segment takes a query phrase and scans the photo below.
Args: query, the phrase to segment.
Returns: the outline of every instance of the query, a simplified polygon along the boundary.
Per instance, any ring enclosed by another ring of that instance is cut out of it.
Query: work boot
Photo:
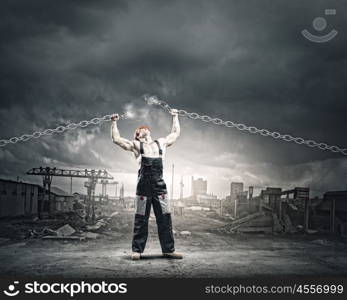
[[[163,255],[165,258],[176,259],[182,259],[183,257],[183,255],[179,253],[175,252],[170,252],[172,253],[163,253]]]
[[[131,255],[131,259],[134,260],[140,260],[141,256],[141,254],[137,252],[133,252]]]

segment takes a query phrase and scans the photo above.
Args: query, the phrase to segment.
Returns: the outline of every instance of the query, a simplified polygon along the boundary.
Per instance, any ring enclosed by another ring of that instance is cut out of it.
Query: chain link
[[[230,128],[235,128],[241,131],[247,131],[253,134],[259,134],[263,136],[269,136],[273,138],[278,140],[282,140],[288,142],[293,142],[300,145],[305,145],[312,148],[316,147],[322,150],[328,150],[335,153],[340,153],[347,156],[347,150],[345,147],[344,149],[337,146],[332,146],[325,143],[320,143],[313,140],[306,140],[301,137],[294,137],[288,134],[282,134],[278,132],[272,132],[266,129],[259,129],[253,126],[248,126],[244,124],[240,123],[235,123],[229,120],[227,121],[217,118],[213,118],[209,116],[205,115],[200,115],[194,112],[188,112],[182,109],[178,111],[178,115],[182,117],[187,117],[194,120],[200,119],[202,121],[208,123],[210,122],[216,125],[223,125]],[[166,110],[170,112],[171,110],[170,106],[164,101],[159,99],[155,96],[151,96],[145,95],[145,100],[148,104],[153,105],[157,105],[161,106]]]
[[[253,134],[259,134],[263,136],[269,136],[275,139],[282,140],[288,142],[293,142],[297,144],[303,144],[307,146],[312,148],[316,147],[322,150],[327,150],[331,151],[335,153],[340,153],[347,156],[347,148],[344,149],[337,146],[332,146],[325,143],[320,143],[313,140],[306,140],[300,137],[294,137],[288,134],[282,134],[278,132],[271,132],[266,129],[259,129],[253,126],[248,126],[244,124],[240,123],[239,124],[229,120],[228,121],[224,121],[218,118],[214,118],[204,115],[200,115],[197,113],[190,113],[184,110],[178,110],[178,115],[182,117],[186,117],[190,118],[194,120],[199,119],[206,123],[210,122],[217,125],[223,125],[230,128],[235,128],[241,131],[247,131]]]
[[[96,117],[90,120],[85,120],[81,121],[78,123],[70,123],[64,126],[59,126],[53,129],[49,128],[42,131],[43,132],[37,131],[31,134],[23,134],[22,136],[14,137],[11,138],[7,140],[0,140],[0,147],[6,146],[6,145],[10,144],[14,144],[20,142],[24,142],[34,138],[35,139],[39,138],[42,136],[47,136],[51,135],[55,133],[62,133],[68,130],[74,130],[78,128],[82,128],[86,127],[90,125],[97,125],[101,123],[102,122],[107,122],[111,120],[111,115],[106,115],[102,117]],[[121,120],[122,119],[126,119],[128,118],[126,114],[120,115]]]
[[[263,136],[268,136],[278,140],[282,140],[288,142],[293,142],[300,145],[305,145],[312,148],[318,147],[316,148],[323,150],[328,150],[335,153],[340,153],[347,156],[347,148],[342,148],[324,143],[320,143],[313,140],[306,140],[301,137],[294,137],[289,134],[282,134],[278,132],[272,132],[266,129],[259,129],[253,126],[248,126],[241,123],[235,123],[229,120],[225,121],[219,118],[213,118],[209,116],[187,111],[181,109],[177,111],[179,116],[183,117],[187,117],[194,120],[198,119],[204,122],[208,123],[210,122],[216,125],[222,125],[231,128],[235,128],[241,131],[246,131],[252,134],[259,134]],[[62,133],[68,130],[73,130],[86,127],[90,125],[97,125],[103,122],[107,122],[111,120],[111,115],[106,115],[102,117],[96,117],[90,120],[84,120],[77,123],[70,123],[64,126],[59,126],[53,129],[47,129],[42,132],[38,131],[31,134],[24,134],[18,137],[13,137],[7,140],[0,140],[0,147],[6,146],[8,144],[13,144],[27,141],[33,138],[37,138],[44,136],[51,135],[55,133]],[[159,100],[156,96],[144,95],[144,100],[150,105],[158,105],[171,114],[171,108],[164,100]],[[129,117],[125,114],[120,115],[120,119],[126,119]]]

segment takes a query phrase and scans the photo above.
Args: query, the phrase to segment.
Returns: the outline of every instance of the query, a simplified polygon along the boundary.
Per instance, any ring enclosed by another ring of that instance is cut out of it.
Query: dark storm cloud
[[[347,107],[345,97],[347,72],[346,25],[346,4],[341,1],[257,1],[41,1],[5,1],[1,2],[0,92],[1,106],[0,113],[1,139],[26,133],[122,110],[129,101],[141,106],[140,95],[149,92],[167,98],[172,106],[264,128],[346,147],[347,141],[345,136]],[[182,175],[193,173],[219,175],[223,178],[222,184],[211,180],[211,185],[221,190],[232,179],[245,180],[246,184],[263,185],[309,184],[317,188],[347,188],[341,178],[347,173],[340,155],[304,147],[194,121],[182,120],[182,137],[167,162],[185,165],[192,163],[191,167],[181,168]],[[100,127],[68,133],[63,136],[48,137],[3,149],[0,157],[3,176],[13,176],[37,165],[54,165],[70,167],[102,167],[129,174],[135,168],[128,153],[110,148],[108,123]],[[329,24],[327,31],[334,27],[340,32],[334,40],[326,44],[313,44],[303,38],[299,32],[306,27],[312,31],[311,21],[318,16],[324,16],[324,8],[337,8],[337,16],[327,17]],[[129,138],[138,122],[149,122],[159,136],[170,130],[169,118],[153,109],[156,113],[144,119],[120,122],[122,133]]]
[[[118,0],[110,1],[100,1],[96,2],[91,0],[72,1],[64,0],[57,2],[53,1],[35,0],[31,1],[13,0],[2,1],[2,14],[1,35],[4,42],[16,41],[20,38],[48,35],[61,28],[65,28],[71,32],[74,36],[88,36],[100,34],[111,19],[102,17],[109,11],[115,14],[120,13],[127,10],[127,1]]]

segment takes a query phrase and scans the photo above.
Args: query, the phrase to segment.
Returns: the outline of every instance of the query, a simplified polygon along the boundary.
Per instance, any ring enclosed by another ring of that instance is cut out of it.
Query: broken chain
[[[19,142],[24,142],[29,140],[33,138],[36,139],[41,137],[42,136],[47,136],[51,135],[55,133],[62,133],[68,130],[73,130],[77,128],[82,128],[86,127],[90,125],[97,125],[101,123],[102,122],[107,122],[111,120],[111,115],[106,115],[102,117],[96,117],[90,120],[85,120],[81,121],[78,123],[70,123],[64,126],[62,125],[57,127],[53,129],[47,129],[43,131],[37,131],[31,134],[23,134],[22,136],[14,137],[11,138],[7,140],[0,140],[0,147],[4,147],[8,144],[15,144]],[[124,114],[119,116],[122,119],[127,119],[128,117]]]
[[[207,123],[211,122],[216,125],[221,125],[225,126],[229,128],[235,128],[241,131],[246,131],[253,134],[259,134],[263,136],[267,136],[271,137],[275,139],[282,140],[288,142],[293,142],[300,145],[304,145],[313,148],[317,147],[322,150],[328,150],[335,153],[340,153],[347,156],[347,148],[344,149],[337,146],[328,145],[328,144],[311,140],[307,140],[301,137],[294,137],[289,134],[282,134],[278,132],[272,132],[266,129],[259,129],[253,126],[248,126],[244,124],[240,123],[235,123],[232,121],[225,121],[219,118],[213,118],[209,116],[205,115],[201,115],[197,113],[193,112],[188,112],[184,110],[178,110],[178,115],[183,117],[187,117],[194,120],[200,120]],[[171,112],[171,107],[164,101],[159,99],[155,96],[151,96],[145,95],[144,98],[148,105],[158,105],[165,109],[166,111]]]
[[[190,112],[180,109],[178,112],[178,116],[187,117],[194,120],[200,120],[207,123],[211,122],[216,125],[222,125],[231,128],[235,128],[241,131],[246,131],[253,134],[259,134],[263,136],[268,136],[278,140],[282,140],[288,142],[293,142],[300,145],[304,145],[313,148],[317,147],[322,150],[328,150],[335,153],[340,153],[347,156],[347,148],[343,148],[321,142],[317,142],[313,140],[307,140],[301,137],[294,137],[289,134],[282,134],[278,132],[272,132],[266,129],[259,129],[254,126],[248,126],[244,124],[231,121],[225,121],[219,118],[213,118],[207,115],[201,115],[194,112]],[[70,123],[65,126],[59,126],[53,129],[47,129],[43,131],[37,131],[31,134],[25,134],[21,136],[11,138],[7,140],[0,140],[0,147],[4,147],[8,144],[15,144],[18,142],[24,142],[34,138],[51,135],[55,133],[62,133],[68,130],[72,130],[78,128],[83,128],[92,125],[97,125],[103,122],[107,122],[111,120],[111,115],[106,115],[102,117],[96,117],[90,120],[84,120],[78,123]],[[172,109],[165,101],[159,99],[155,96],[144,95],[144,100],[150,105],[156,105],[160,106],[165,110],[170,113]],[[120,119],[126,119],[129,117],[125,114],[120,115]]]

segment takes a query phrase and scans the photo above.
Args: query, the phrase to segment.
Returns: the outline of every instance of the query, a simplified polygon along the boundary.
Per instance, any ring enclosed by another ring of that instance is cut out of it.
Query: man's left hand
[[[170,112],[172,116],[178,116],[178,110],[176,109],[171,109],[171,111]]]

